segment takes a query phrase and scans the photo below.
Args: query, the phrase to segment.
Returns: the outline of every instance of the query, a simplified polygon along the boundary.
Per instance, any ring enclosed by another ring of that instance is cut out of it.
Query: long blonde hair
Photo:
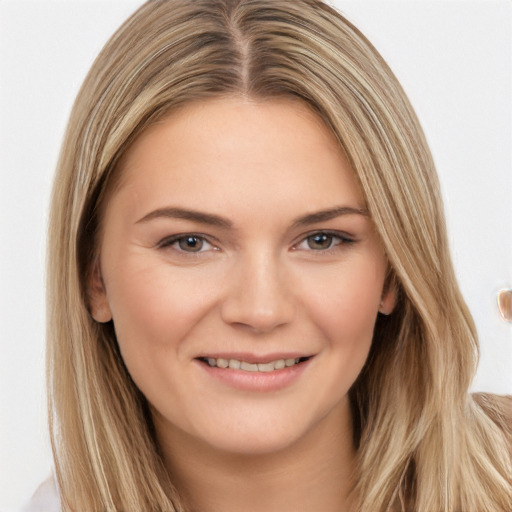
[[[369,211],[385,247],[390,264],[389,285],[398,289],[399,301],[393,315],[379,317],[368,361],[350,392],[354,418],[354,442],[357,448],[358,471],[356,492],[359,512],[395,510],[426,512],[503,512],[511,510],[512,496],[510,439],[498,399],[470,396],[468,391],[479,356],[474,324],[460,293],[451,264],[438,182],[430,152],[416,117],[398,81],[369,41],[334,9],[317,0],[152,0],[143,5],[112,37],[94,63],[75,102],[64,141],[54,185],[49,234],[48,273],[48,388],[51,437],[64,510],[181,511],[180,500],[162,463],[146,401],[132,381],[120,356],[112,324],[97,324],[88,313],[87,280],[98,251],[96,240],[102,207],[118,177],[117,164],[128,146],[145,128],[180,105],[210,97],[235,94],[262,99],[283,96],[297,98],[308,104],[334,133],[345,152],[364,193]]]

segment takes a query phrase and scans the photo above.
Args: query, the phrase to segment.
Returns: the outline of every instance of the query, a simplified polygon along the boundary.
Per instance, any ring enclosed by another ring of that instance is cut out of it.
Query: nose
[[[221,314],[223,321],[231,325],[245,328],[255,333],[267,333],[290,322],[295,314],[295,310],[286,273],[277,260],[270,255],[253,255],[238,262],[230,275],[221,309]]]

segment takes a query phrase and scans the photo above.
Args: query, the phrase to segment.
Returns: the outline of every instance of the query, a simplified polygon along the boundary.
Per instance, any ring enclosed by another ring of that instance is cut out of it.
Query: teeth
[[[274,370],[275,370],[275,364],[272,362],[268,363],[258,363],[257,365],[259,373],[260,372],[270,372]]]
[[[234,359],[229,360],[221,358],[206,358],[205,360],[209,366],[222,368],[239,369],[251,372],[270,372],[292,366],[299,363],[300,358],[281,359],[266,363],[251,363]]]
[[[276,370],[284,368],[286,365],[285,360],[283,359],[282,359],[275,361],[274,366],[274,367]]]
[[[241,369],[245,371],[249,371],[253,372],[258,371],[258,366],[257,364],[253,364],[242,361],[240,366],[240,370]]]
[[[229,368],[234,369],[240,369],[241,363],[240,361],[234,359],[230,359],[229,364]]]

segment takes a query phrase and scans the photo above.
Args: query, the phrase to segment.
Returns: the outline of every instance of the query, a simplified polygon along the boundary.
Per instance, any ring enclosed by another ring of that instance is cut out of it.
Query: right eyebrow
[[[154,210],[147,214],[136,222],[136,224],[148,222],[154,219],[161,218],[173,218],[189,220],[203,224],[225,228],[232,228],[232,222],[226,218],[213,214],[192,210],[174,207],[166,207]]]

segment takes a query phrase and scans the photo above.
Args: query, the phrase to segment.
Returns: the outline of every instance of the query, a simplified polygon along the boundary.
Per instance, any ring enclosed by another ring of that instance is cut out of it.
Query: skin
[[[98,322],[113,320],[123,359],[132,377],[151,405],[157,436],[168,468],[177,487],[192,511],[338,511],[350,509],[348,494],[354,467],[351,420],[347,393],[364,365],[370,346],[377,314],[390,313],[396,300],[393,289],[383,294],[387,262],[354,175],[336,140],[317,117],[302,104],[288,99],[259,102],[235,96],[190,104],[151,127],[136,140],[123,159],[121,184],[109,200],[103,218],[99,264],[91,279],[92,314]],[[260,357],[281,352],[312,356],[289,384],[274,390],[240,389],[214,377],[198,356],[239,353]],[[201,217],[177,218],[176,208],[222,217],[222,222],[212,223]],[[304,218],[311,214],[334,209],[331,218]],[[194,235],[189,246],[184,238]]]

